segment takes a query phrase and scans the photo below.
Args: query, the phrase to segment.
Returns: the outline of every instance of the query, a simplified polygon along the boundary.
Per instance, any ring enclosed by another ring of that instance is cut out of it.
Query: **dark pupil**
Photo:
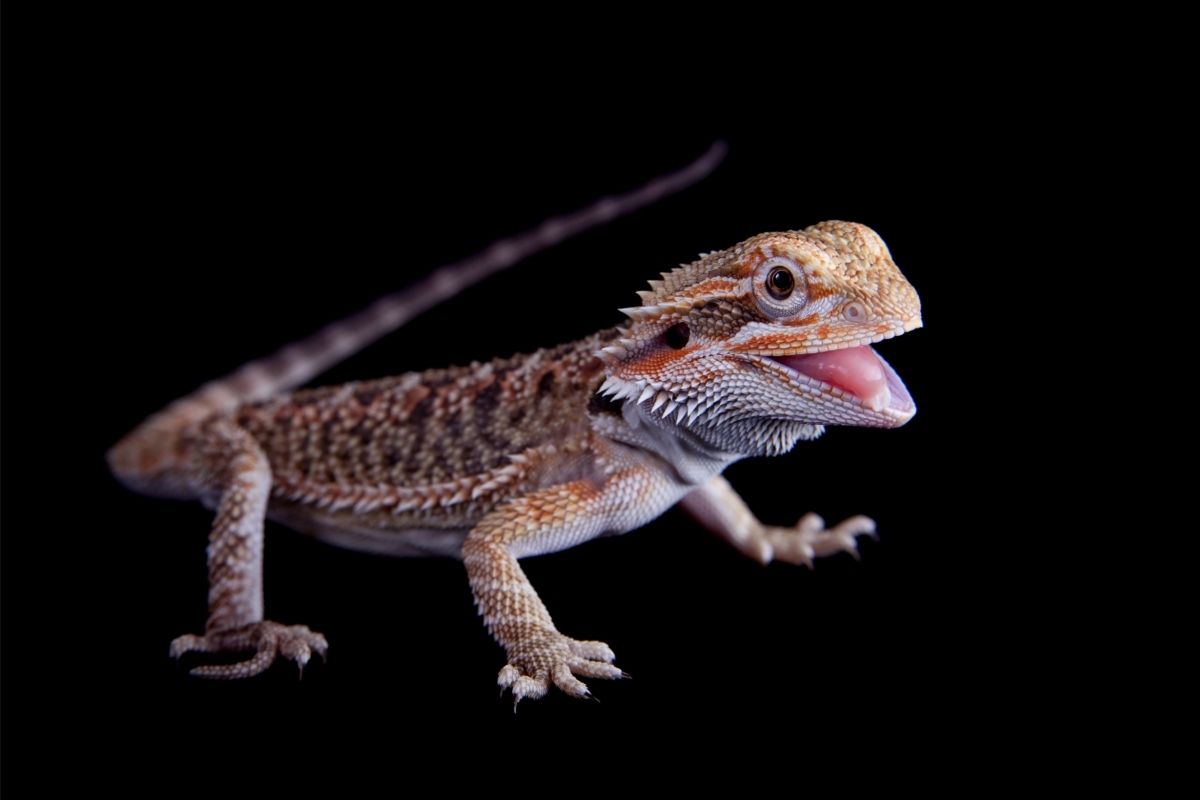
[[[791,292],[794,286],[794,279],[789,270],[782,268],[778,268],[771,272],[768,279],[768,284],[772,294],[779,299],[788,296]]]

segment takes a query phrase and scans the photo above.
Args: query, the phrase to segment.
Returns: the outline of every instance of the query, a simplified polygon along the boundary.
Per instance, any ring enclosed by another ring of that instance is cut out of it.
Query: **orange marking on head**
[[[766,255],[762,252],[761,248],[756,248],[747,255],[742,263],[741,275],[751,275],[766,259]]]
[[[809,282],[807,289],[807,296],[810,301],[818,300],[834,294],[834,290],[827,288],[820,284]]]
[[[781,348],[792,349],[805,346],[806,340],[802,335],[777,333],[752,338],[730,349],[740,352],[749,352],[756,353],[766,351],[774,351]]]
[[[653,376],[660,376],[666,374],[674,364],[680,361],[691,351],[696,349],[694,345],[680,350],[661,351],[652,351],[642,354],[635,359],[626,361],[621,367],[626,370],[631,370],[643,374]]]
[[[729,293],[736,285],[729,277],[719,276],[704,280],[692,286],[680,290],[669,296],[679,298],[698,298],[713,295],[723,296]]]
[[[823,325],[816,330],[816,336],[821,339],[828,339],[830,332],[830,327],[827,325]]]
[[[797,319],[784,320],[782,324],[789,326],[806,326],[815,323],[821,316],[817,313],[813,313]]]

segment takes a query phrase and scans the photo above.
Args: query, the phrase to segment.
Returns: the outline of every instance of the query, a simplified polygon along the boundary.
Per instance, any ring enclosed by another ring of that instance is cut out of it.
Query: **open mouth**
[[[804,355],[766,356],[771,360],[801,375],[839,389],[857,398],[863,406],[873,411],[908,417],[915,413],[915,404],[903,383],[892,367],[869,346],[860,346]]]

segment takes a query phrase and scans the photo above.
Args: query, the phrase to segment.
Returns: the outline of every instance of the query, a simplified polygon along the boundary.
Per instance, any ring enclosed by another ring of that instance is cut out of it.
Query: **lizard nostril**
[[[866,320],[867,314],[865,307],[862,303],[856,302],[851,302],[842,312],[844,318],[849,321],[854,322],[862,322]]]
[[[687,345],[690,338],[690,329],[687,323],[680,322],[667,329],[663,335],[668,345],[675,349],[680,349]]]

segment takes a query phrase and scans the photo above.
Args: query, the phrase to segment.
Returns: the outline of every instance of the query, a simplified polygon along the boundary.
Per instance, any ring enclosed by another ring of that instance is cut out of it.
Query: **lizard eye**
[[[807,300],[806,285],[802,269],[793,259],[777,256],[767,260],[756,269],[754,277],[754,291],[761,310],[770,317],[783,317],[794,313],[804,306]]]

